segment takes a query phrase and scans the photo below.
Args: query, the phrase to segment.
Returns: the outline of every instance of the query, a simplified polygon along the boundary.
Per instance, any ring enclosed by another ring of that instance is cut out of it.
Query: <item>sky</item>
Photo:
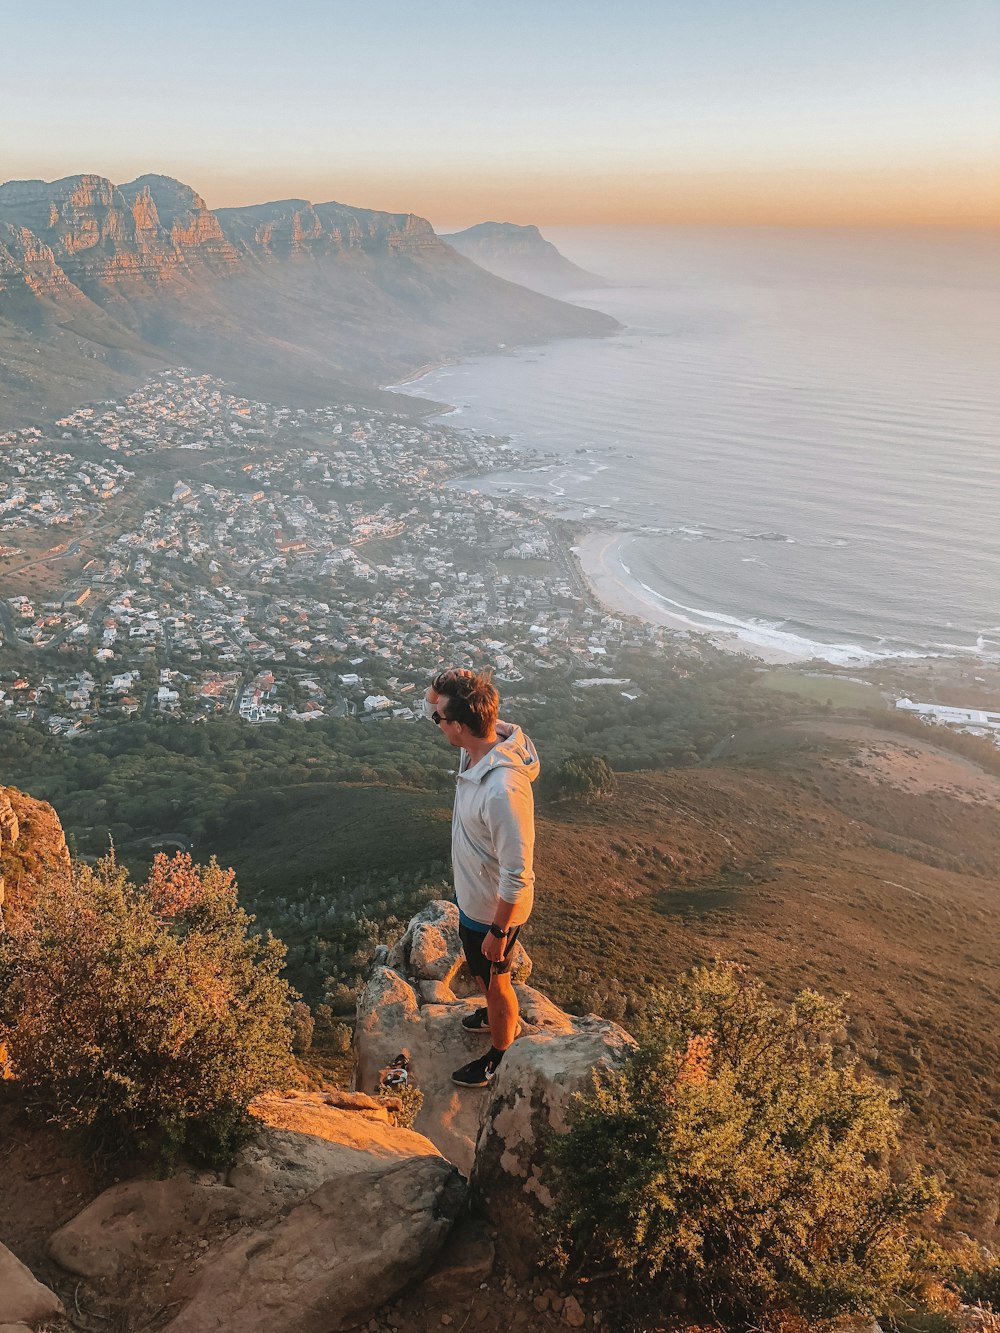
[[[0,179],[44,178],[94,172],[122,183],[148,171],[175,176],[196,187],[212,208],[294,197],[421,214],[442,230],[489,219],[548,225],[790,224],[825,225],[1000,225],[1000,0],[536,0],[343,3],[299,0],[294,5],[178,0],[148,7],[47,0],[43,13],[23,4],[6,10],[0,37]]]

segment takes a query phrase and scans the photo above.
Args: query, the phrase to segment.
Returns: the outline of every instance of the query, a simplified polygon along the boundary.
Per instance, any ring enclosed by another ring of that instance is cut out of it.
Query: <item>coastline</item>
[[[597,599],[609,612],[627,615],[674,630],[703,636],[721,651],[743,654],[757,658],[767,665],[786,665],[812,660],[800,654],[743,640],[736,632],[711,630],[666,609],[631,576],[623,566],[620,557],[621,533],[602,530],[590,530],[583,534],[571,549],[582,574]]]
[[[441,360],[424,364],[402,378],[390,384],[378,385],[379,389],[384,392],[400,391],[406,386],[414,383],[437,370],[460,363],[457,358],[446,358]],[[423,399],[427,402],[434,402],[439,400]],[[447,410],[454,411],[453,407],[449,405]]]

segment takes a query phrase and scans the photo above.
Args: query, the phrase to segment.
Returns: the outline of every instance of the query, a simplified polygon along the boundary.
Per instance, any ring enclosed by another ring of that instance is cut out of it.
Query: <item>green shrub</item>
[[[651,1301],[678,1295],[727,1319],[790,1306],[813,1316],[878,1307],[911,1276],[908,1224],[923,1213],[939,1211],[944,1200],[938,1183],[919,1174],[898,1182],[890,1173],[900,1121],[889,1094],[838,1051],[843,1019],[840,1007],[811,992],[802,992],[790,1008],[779,1008],[733,964],[718,964],[695,970],[657,998],[649,1030],[622,1068],[596,1076],[593,1091],[577,1099],[567,1134],[553,1138],[549,1148],[553,1253],[564,1267],[618,1271]]]
[[[567,756],[550,771],[542,773],[541,793],[545,798],[555,801],[571,800],[594,801],[610,797],[617,788],[617,778],[608,761],[603,755],[579,752]]]
[[[291,1007],[290,1019],[292,1032],[292,1049],[295,1054],[305,1054],[312,1046],[316,1022],[308,1006],[301,1001],[295,1001]]]
[[[398,1098],[401,1103],[400,1109],[395,1112],[395,1122],[397,1126],[404,1128],[411,1128],[424,1103],[424,1093],[416,1086],[410,1082],[401,1086],[395,1085],[380,1084],[378,1088],[378,1094],[388,1097]]]
[[[958,1294],[963,1302],[986,1307],[1000,1315],[1000,1259],[974,1242],[967,1242],[960,1250],[948,1256],[949,1261],[944,1268],[944,1274],[947,1282]]]
[[[157,1145],[171,1160],[184,1151],[217,1162],[231,1156],[249,1127],[248,1104],[259,1092],[283,1085],[290,1077],[290,1007],[293,995],[280,975],[285,951],[278,941],[249,934],[252,919],[238,906],[233,874],[213,862],[202,868],[181,853],[171,859],[158,855],[147,883],[137,888],[110,856],[93,869],[78,864],[69,881],[39,884],[31,912],[19,917],[0,941],[0,1034],[27,1103],[64,1128],[88,1128],[108,1142]]]

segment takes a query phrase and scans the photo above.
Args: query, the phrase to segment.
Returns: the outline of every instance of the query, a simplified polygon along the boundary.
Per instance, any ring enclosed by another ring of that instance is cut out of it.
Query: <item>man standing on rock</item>
[[[453,1082],[464,1087],[487,1087],[519,1029],[517,1000],[510,978],[510,960],[521,925],[529,918],[533,902],[534,811],[531,784],[540,772],[536,748],[517,726],[498,720],[499,697],[489,673],[453,668],[436,674],[424,698],[424,714],[438,726],[448,743],[461,751],[452,822],[452,860],[461,937],[468,966],[486,998],[486,1006],[463,1019],[464,1029],[490,1032],[492,1045],[488,1053],[452,1073]]]

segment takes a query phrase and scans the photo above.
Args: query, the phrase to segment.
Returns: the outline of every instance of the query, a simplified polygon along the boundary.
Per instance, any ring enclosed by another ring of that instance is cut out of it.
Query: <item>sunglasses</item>
[[[423,704],[423,710],[424,716],[437,725],[444,721],[448,721],[452,720],[440,714],[436,709],[432,709],[426,697]]]

